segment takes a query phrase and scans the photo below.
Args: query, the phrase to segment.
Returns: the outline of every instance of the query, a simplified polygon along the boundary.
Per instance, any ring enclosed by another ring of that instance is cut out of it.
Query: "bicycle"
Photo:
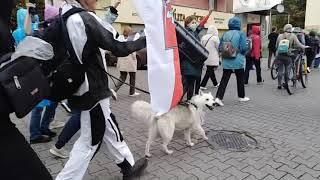
[[[308,76],[306,60],[303,58],[304,54],[304,50],[296,50],[296,49],[292,51],[292,53],[297,56],[295,58],[289,66],[290,66],[289,70],[285,74],[285,81],[283,85],[283,86],[287,91],[289,95],[292,95],[296,89],[297,83],[299,80],[303,88],[306,88],[308,83]],[[292,83],[292,85],[289,84],[290,80]]]
[[[278,70],[279,66],[278,68],[279,62],[279,61],[275,59],[272,64],[270,71],[271,73],[271,77],[273,80],[277,79],[278,75]]]

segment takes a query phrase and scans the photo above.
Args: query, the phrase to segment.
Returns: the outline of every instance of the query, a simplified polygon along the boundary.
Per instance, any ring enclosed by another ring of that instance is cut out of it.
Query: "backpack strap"
[[[204,46],[205,48],[211,38],[214,36],[212,35],[207,41]]]
[[[64,14],[62,16],[62,8],[59,9],[59,16],[61,24],[62,36],[68,53],[71,59],[72,63],[76,64],[80,64],[80,63],[72,45],[66,25],[67,19],[72,15],[86,10],[83,10],[85,9],[73,7]]]

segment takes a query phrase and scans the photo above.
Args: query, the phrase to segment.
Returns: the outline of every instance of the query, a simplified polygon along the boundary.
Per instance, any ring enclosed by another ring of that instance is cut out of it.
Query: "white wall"
[[[320,0],[307,0],[306,10],[305,23],[306,29],[318,29],[320,32],[320,13],[319,9],[320,5]]]

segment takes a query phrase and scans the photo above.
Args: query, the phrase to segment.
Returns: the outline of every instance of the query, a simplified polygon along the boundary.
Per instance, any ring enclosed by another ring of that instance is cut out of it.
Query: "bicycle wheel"
[[[293,68],[290,68],[290,69],[287,76],[289,77],[285,77],[285,80],[284,87],[287,91],[289,95],[292,95],[294,92],[296,88],[296,79],[295,72]]]
[[[303,88],[306,88],[308,83],[308,74],[307,69],[305,65],[306,64],[300,63],[300,69],[299,71],[300,81]]]
[[[278,62],[277,64],[276,60],[274,60],[271,67],[271,77],[273,80],[277,79],[278,75]]]

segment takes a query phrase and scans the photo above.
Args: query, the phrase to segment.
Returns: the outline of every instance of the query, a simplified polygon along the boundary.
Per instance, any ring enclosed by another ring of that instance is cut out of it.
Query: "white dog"
[[[200,94],[195,96],[185,105],[179,105],[174,108],[167,113],[156,118],[152,113],[151,105],[149,103],[142,101],[138,101],[134,102],[131,108],[132,114],[134,118],[144,120],[148,124],[149,128],[148,139],[146,145],[145,154],[147,157],[151,157],[150,150],[150,146],[153,141],[160,135],[163,141],[162,145],[164,150],[168,154],[172,154],[173,150],[169,150],[167,146],[171,140],[173,136],[175,129],[180,130],[184,130],[184,134],[186,139],[187,145],[193,146],[195,144],[191,142],[191,136],[190,134],[192,129],[198,131],[202,137],[206,140],[208,139],[202,127],[202,122],[204,111],[203,109],[206,107],[212,110],[214,105],[214,98],[211,93],[204,93],[200,91]]]

